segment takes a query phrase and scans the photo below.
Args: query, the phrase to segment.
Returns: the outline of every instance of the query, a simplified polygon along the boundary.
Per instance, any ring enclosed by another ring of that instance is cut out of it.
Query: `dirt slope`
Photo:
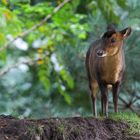
[[[66,119],[58,118],[45,119],[37,120],[19,120],[10,116],[0,116],[0,140],[140,140],[140,136],[129,136],[126,132],[129,127],[129,125],[123,122],[118,122],[108,119],[101,120],[92,118],[82,118],[78,117],[70,118],[64,118]]]

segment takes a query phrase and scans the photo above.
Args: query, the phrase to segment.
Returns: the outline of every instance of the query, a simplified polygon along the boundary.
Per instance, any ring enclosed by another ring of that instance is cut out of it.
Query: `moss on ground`
[[[124,132],[126,133],[130,134],[128,135],[137,134],[135,135],[140,134],[140,117],[138,117],[135,113],[127,112],[118,112],[120,113],[115,114],[117,113],[113,113],[109,115],[109,119],[111,119],[115,121],[119,121],[126,122],[129,126],[129,128]]]

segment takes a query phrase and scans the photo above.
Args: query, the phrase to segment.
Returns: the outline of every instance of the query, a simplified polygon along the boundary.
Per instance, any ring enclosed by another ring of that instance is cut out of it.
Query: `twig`
[[[34,63],[34,61],[35,60],[29,59],[25,61],[17,62],[17,63],[5,68],[1,69],[0,72],[0,77],[6,74],[12,69],[19,67],[18,66],[22,64],[26,64],[30,65]]]
[[[139,112],[136,111],[132,105],[132,104],[126,102],[123,98],[119,96],[119,99],[125,104],[125,108],[123,109],[129,109],[133,112],[137,114],[139,116],[140,115]]]
[[[21,37],[21,38],[27,35],[31,32],[43,25],[45,23],[55,14],[66,4],[72,0],[65,0],[55,8],[54,9],[52,13],[48,15],[41,21],[40,22],[29,29],[23,32],[19,35],[14,38],[4,45],[4,47],[0,48],[0,51],[2,51],[8,48],[9,45],[14,42],[17,38]]]
[[[17,68],[19,65],[24,64],[28,65],[32,65],[36,64],[39,60],[43,60],[50,55],[47,54],[42,57],[36,58],[38,59],[33,59],[29,58],[23,61],[18,62],[10,66],[6,67],[4,67],[4,68],[0,70],[0,77],[4,76],[6,74],[12,69]]]

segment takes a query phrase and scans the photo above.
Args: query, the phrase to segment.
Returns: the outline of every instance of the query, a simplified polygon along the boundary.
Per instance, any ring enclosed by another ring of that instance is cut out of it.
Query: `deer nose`
[[[104,51],[102,50],[98,50],[97,53],[98,56],[102,56],[104,53]]]
[[[96,55],[99,57],[103,57],[107,56],[107,53],[103,50],[97,50]]]

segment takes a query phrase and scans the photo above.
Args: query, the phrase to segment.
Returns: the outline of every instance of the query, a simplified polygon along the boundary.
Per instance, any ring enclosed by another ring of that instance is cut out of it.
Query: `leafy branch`
[[[65,0],[61,3],[55,8],[54,9],[52,13],[48,15],[42,20],[40,22],[29,29],[23,32],[11,40],[7,43],[1,48],[0,47],[0,51],[2,51],[8,48],[9,44],[10,46],[12,42],[13,43],[17,38],[21,37],[21,38],[27,35],[31,32],[38,28],[44,24],[51,18],[52,18],[52,16],[56,14],[63,6],[64,8],[64,4],[65,5],[72,0]]]

